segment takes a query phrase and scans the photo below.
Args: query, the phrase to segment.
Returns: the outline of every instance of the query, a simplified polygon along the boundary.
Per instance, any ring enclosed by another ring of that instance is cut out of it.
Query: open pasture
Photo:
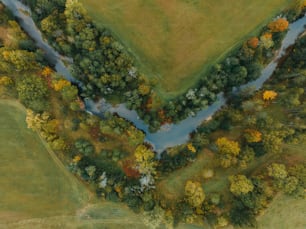
[[[280,11],[292,4],[292,0],[272,0],[268,1],[262,0],[253,1],[241,0],[219,0],[215,1],[207,0],[125,0],[80,0],[98,25],[109,28],[120,41],[124,43],[130,52],[136,57],[136,61],[142,71],[148,76],[158,78],[159,85],[158,90],[164,97],[169,98],[181,93],[194,84],[199,77],[200,73],[204,72],[213,64],[237,45],[249,37],[259,28],[269,21]]]

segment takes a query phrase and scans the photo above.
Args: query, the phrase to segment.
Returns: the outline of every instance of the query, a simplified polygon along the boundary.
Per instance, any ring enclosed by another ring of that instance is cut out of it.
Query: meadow
[[[141,221],[137,220],[138,216],[131,211],[125,206],[97,200],[87,187],[72,175],[57,158],[49,147],[40,138],[36,133],[27,128],[25,120],[25,108],[17,102],[12,100],[0,100],[0,171],[1,175],[0,182],[0,228],[21,228],[23,229],[32,228],[119,228],[123,225],[129,225],[133,228],[143,228]]]
[[[166,1],[160,0],[131,0],[127,1],[113,0],[80,0],[98,25],[109,28],[114,34],[128,49],[135,56],[138,67],[148,76],[158,79],[158,90],[163,97],[169,98],[181,93],[194,84],[201,74],[206,71],[226,54],[249,37],[270,20],[279,12],[290,5],[293,1],[287,0],[276,0],[266,1],[262,0],[252,1],[240,0],[232,1],[220,0],[216,1],[182,0],[170,0]]]

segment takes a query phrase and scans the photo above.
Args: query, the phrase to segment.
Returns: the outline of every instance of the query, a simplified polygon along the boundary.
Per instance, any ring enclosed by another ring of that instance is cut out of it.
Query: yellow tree
[[[254,189],[254,186],[252,182],[246,176],[242,175],[234,175],[229,177],[230,185],[230,190],[234,195],[238,196],[244,194],[246,194],[250,192]]]
[[[277,93],[275,91],[271,90],[266,90],[265,92],[264,90],[263,96],[263,100],[267,101],[272,100],[273,100],[277,97]]]
[[[216,142],[217,149],[218,147],[219,155],[218,153],[219,159],[218,157],[219,162],[222,167],[227,168],[237,163],[237,156],[238,156],[240,152],[240,148],[238,142],[232,141],[224,137],[216,139],[218,140]]]
[[[222,138],[218,138],[216,142],[217,147],[220,153],[225,154],[230,154],[236,156],[240,153],[240,148],[238,142],[234,141],[232,141],[224,137],[220,137]]]
[[[1,78],[0,76],[0,86],[9,86],[13,84],[13,83],[12,79],[6,76],[2,76]]]
[[[139,93],[142,95],[146,95],[150,93],[150,86],[143,84],[141,84],[138,89]]]
[[[47,66],[48,67],[44,67],[41,74],[43,75],[41,76],[47,77],[51,75],[52,71],[52,69],[51,68]]]
[[[190,152],[195,153],[196,153],[196,149],[193,145],[192,143],[188,143],[187,146],[187,148]]]
[[[195,181],[192,181],[188,180],[185,185],[185,194],[187,198],[187,200],[192,207],[198,207],[202,204],[205,199],[205,195],[202,187],[200,183]]]
[[[244,132],[244,136],[248,143],[249,141],[249,143],[260,142],[262,139],[262,133],[259,132],[259,131],[252,129],[246,129]]]
[[[136,149],[134,153],[136,164],[136,166],[138,170],[141,174],[145,174],[147,175],[156,173],[156,162],[154,159],[155,156],[153,151],[152,151],[145,146],[143,145],[139,145]]]
[[[70,82],[64,79],[59,79],[61,80],[57,80],[53,81],[53,87],[55,91],[60,91],[65,87],[70,86],[71,84]]]
[[[272,39],[272,34],[270,33],[267,33],[263,34],[260,38],[261,43],[264,48],[267,49],[271,48],[274,44],[273,40]]]

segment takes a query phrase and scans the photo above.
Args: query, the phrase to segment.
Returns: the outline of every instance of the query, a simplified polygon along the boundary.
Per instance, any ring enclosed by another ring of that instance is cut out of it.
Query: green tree
[[[77,99],[78,91],[77,87],[72,85],[70,87],[69,85],[64,87],[61,90],[61,94],[63,98],[66,102],[72,102]]]
[[[45,81],[39,77],[34,75],[28,75],[21,79],[17,82],[17,89],[19,98],[24,105],[29,108],[37,112],[45,111],[47,109],[48,99],[48,95],[49,95],[47,86]]]
[[[74,145],[78,152],[82,154],[87,156],[91,155],[95,153],[95,149],[91,142],[85,139],[81,138],[77,140],[76,141]]]

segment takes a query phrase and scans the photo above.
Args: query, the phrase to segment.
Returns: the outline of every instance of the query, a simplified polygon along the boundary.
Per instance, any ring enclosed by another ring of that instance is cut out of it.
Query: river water
[[[89,99],[85,99],[86,109],[89,112],[99,116],[102,116],[105,111],[114,112],[118,113],[120,116],[132,122],[138,128],[144,131],[147,134],[145,140],[151,144],[158,153],[162,152],[165,148],[185,143],[188,141],[190,133],[196,129],[203,121],[211,118],[213,114],[226,104],[226,99],[221,92],[217,98],[216,102],[201,111],[197,112],[195,116],[191,116],[177,124],[163,125],[160,130],[154,133],[150,133],[147,125],[137,115],[136,111],[128,110],[124,104],[120,104],[114,107],[107,103],[103,99],[96,103]],[[43,50],[50,64],[54,65],[57,72],[62,75],[68,80],[81,86],[81,82],[77,81],[70,73],[69,68],[65,66],[62,60],[70,60],[67,58],[63,57],[50,46],[47,42],[43,40],[42,36],[39,30],[36,26],[31,17],[31,12],[29,8],[17,0],[1,0],[12,12],[18,19],[20,25],[29,36],[35,41],[37,46]],[[262,87],[263,83],[272,75],[278,63],[278,61],[285,53],[288,47],[294,44],[299,35],[305,30],[306,22],[306,14],[304,17],[289,25],[289,29],[283,41],[277,56],[264,68],[260,77],[256,80],[241,86],[240,89],[250,87],[258,89]]]

